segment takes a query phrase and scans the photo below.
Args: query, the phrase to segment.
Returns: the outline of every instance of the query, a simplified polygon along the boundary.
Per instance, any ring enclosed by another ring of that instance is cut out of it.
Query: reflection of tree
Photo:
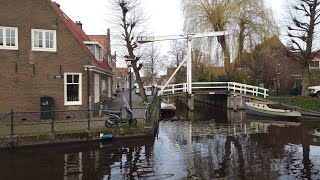
[[[313,166],[309,156],[310,156],[310,151],[307,130],[302,132],[301,127],[287,127],[269,126],[267,133],[258,133],[246,135],[239,134],[235,136],[223,135],[222,133],[210,135],[205,135],[207,130],[204,126],[209,126],[202,123],[198,128],[197,124],[193,126],[193,134],[197,136],[192,136],[193,144],[193,154],[192,154],[194,165],[190,171],[195,175],[199,176],[203,179],[228,178],[245,179],[249,177],[253,177],[256,179],[275,179],[284,175],[288,175],[297,178],[311,178]],[[302,143],[303,154],[300,155],[299,146]],[[296,171],[300,169],[304,169],[304,171],[298,172]],[[217,123],[214,128],[219,129],[224,127],[218,128]],[[306,138],[303,140],[300,138],[302,137]]]
[[[215,170],[214,171],[215,176],[217,173],[218,177],[227,177],[228,173],[227,172],[231,154],[231,145],[233,142],[238,154],[238,158],[239,172],[238,177],[241,179],[245,179],[244,163],[242,147],[238,140],[236,140],[236,138],[231,136],[227,136],[226,138],[225,145],[225,154],[221,163],[220,164],[221,167],[219,169]]]

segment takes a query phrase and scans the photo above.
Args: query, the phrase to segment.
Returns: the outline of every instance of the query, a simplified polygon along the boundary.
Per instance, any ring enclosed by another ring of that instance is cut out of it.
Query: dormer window
[[[0,49],[18,50],[18,28],[14,27],[6,27],[0,26]]]
[[[94,41],[84,41],[84,42],[88,48],[95,57],[95,58],[101,62],[103,59],[103,49],[102,47],[98,42]]]

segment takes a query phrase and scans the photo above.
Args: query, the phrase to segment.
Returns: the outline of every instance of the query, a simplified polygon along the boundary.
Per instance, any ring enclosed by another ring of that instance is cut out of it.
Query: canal
[[[158,134],[152,138],[120,140],[113,140],[109,142],[89,143],[40,148],[23,149],[12,152],[0,152],[1,163],[0,168],[1,172],[0,179],[10,180],[21,179],[87,179],[91,180],[108,179],[211,179],[219,178],[224,179],[320,179],[320,133],[316,130],[320,129],[320,121],[291,122],[263,120],[252,117],[247,117],[243,111],[229,111],[217,108],[213,108],[203,104],[197,104],[194,113],[189,113],[182,105],[178,105],[177,118],[160,120]]]

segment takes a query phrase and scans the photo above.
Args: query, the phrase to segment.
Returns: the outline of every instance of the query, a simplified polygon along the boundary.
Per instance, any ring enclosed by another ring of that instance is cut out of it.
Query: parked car
[[[308,93],[310,96],[320,98],[320,86],[312,86],[308,87]]]
[[[152,94],[152,87],[148,86],[146,86],[144,87],[146,96],[151,96]]]
[[[136,87],[135,90],[135,94],[140,94],[140,90],[139,87]]]

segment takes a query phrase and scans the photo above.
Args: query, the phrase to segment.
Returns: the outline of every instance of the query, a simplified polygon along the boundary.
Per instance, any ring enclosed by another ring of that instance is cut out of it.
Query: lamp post
[[[132,108],[132,80],[131,65],[131,61],[135,60],[133,59],[126,58],[126,62],[129,69],[129,106],[131,110]]]

